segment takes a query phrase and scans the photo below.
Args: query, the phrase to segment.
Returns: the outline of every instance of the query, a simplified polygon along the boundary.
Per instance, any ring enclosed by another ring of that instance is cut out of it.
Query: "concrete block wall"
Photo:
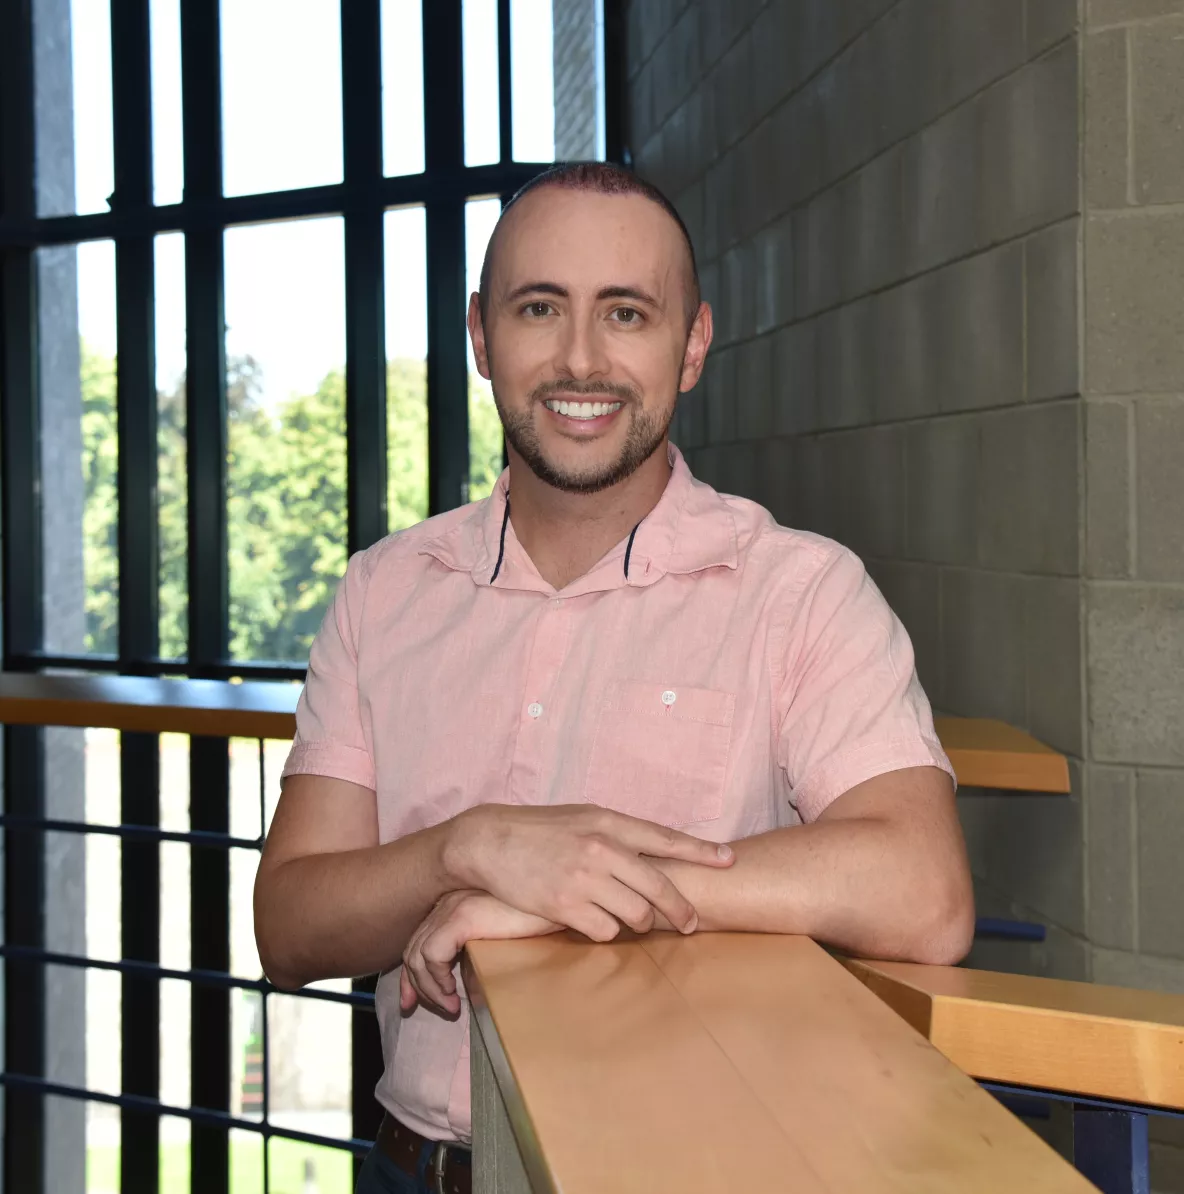
[[[960,796],[981,913],[1035,919],[1050,928],[1043,946],[977,945],[973,963],[1184,992],[1184,391],[1184,0],[631,0],[628,25],[628,142],[638,169],[674,198],[697,243],[705,295],[716,309],[716,342],[703,383],[681,402],[673,433],[697,473],[722,489],[759,499],[780,521],[829,534],[857,550],[912,634],[922,681],[939,710],[1004,718],[1071,756],[1071,798],[965,792]],[[1156,1128],[1152,1177],[1157,1190],[1184,1190],[1184,1131]]]
[[[629,25],[630,144],[639,170],[674,197],[699,248],[704,293],[717,311],[716,342],[703,383],[682,401],[673,436],[704,480],[763,502],[780,521],[835,537],[858,552],[912,634],[922,681],[937,709],[1020,724],[1074,757],[1074,793],[1069,799],[962,794],[981,911],[1040,920],[1050,927],[1047,944],[979,950],[983,963],[1078,977],[1089,975],[1083,785],[1086,736],[1082,608],[1083,422],[1079,293],[1081,238],[1080,26],[1077,0],[737,0],[634,0]]]
[[[1087,926],[1096,980],[1184,991],[1184,520],[1184,0],[1089,0],[1084,13],[1083,325],[1084,329],[1084,621],[1089,735],[1085,780],[1089,829],[1086,863],[1090,899]],[[1158,1164],[1184,1190],[1184,1130],[1157,1143]]]

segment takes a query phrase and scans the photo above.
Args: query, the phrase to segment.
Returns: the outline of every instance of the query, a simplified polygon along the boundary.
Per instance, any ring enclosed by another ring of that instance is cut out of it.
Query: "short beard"
[[[573,381],[546,381],[529,392],[530,406],[520,414],[507,410],[494,391],[494,397],[507,441],[540,481],[562,492],[576,494],[593,494],[612,487],[630,476],[655,453],[666,437],[674,412],[673,404],[665,418],[648,415],[641,409],[637,391],[631,387],[599,381]],[[596,471],[579,472],[561,471],[544,457],[532,417],[533,406],[556,392],[584,395],[606,395],[624,404],[630,421],[626,440],[617,459]]]

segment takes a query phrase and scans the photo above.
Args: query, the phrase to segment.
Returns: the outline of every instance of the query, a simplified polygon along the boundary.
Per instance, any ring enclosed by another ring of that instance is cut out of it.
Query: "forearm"
[[[264,970],[276,986],[297,987],[323,978],[352,976],[385,971],[397,965],[412,934],[442,896],[460,885],[447,867],[447,847],[451,822],[376,847],[293,858],[261,872],[255,888],[256,934]]]
[[[732,844],[737,858],[731,870],[712,872],[671,861],[659,864],[699,911],[699,929],[802,934],[863,956],[946,963],[959,960],[968,946],[973,927],[973,901],[958,841],[945,857],[900,824],[870,819],[845,819],[776,830]]]

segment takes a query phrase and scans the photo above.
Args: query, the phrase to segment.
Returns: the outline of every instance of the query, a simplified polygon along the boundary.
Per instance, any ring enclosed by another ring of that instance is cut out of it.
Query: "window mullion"
[[[459,190],[438,192],[426,205],[426,231],[428,270],[428,346],[427,379],[429,446],[429,511],[433,514],[453,508],[467,501],[469,469],[466,336],[464,321],[466,294],[464,220],[464,192]],[[425,0],[423,8],[423,42],[425,93],[425,155],[428,174],[451,179],[463,178],[463,68],[461,0]]]
[[[218,218],[187,222],[185,250],[187,338],[186,398],[189,534],[188,552],[190,673],[199,676],[228,655],[229,611],[227,517],[227,448],[223,229]],[[184,203],[190,210],[222,213],[221,49],[219,0],[181,0]],[[228,991],[194,990],[191,1005],[191,1098],[194,1105],[223,1112],[230,1107],[230,1000]],[[191,852],[190,895],[191,965],[195,968],[229,970],[229,855],[224,849]],[[225,739],[190,738],[191,828],[225,833],[229,826],[229,742]],[[229,1138],[225,1128],[193,1123],[190,1185],[204,1194],[227,1194],[229,1182]]]
[[[341,7],[343,111],[346,344],[346,402],[348,547],[351,553],[373,544],[387,532],[386,390],[382,176],[381,51],[380,0],[343,0]]]

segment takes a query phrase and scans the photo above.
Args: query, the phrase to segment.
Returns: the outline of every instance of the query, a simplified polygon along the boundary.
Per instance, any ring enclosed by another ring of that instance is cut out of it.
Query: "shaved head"
[[[483,262],[478,295],[482,318],[486,318],[499,232],[511,211],[527,195],[544,187],[608,195],[636,195],[648,200],[658,206],[676,225],[685,249],[685,287],[684,300],[687,328],[692,324],[700,304],[700,287],[694,250],[688,230],[673,205],[660,190],[622,167],[603,162],[577,162],[559,164],[541,173],[518,190],[503,209],[489,241]]]

